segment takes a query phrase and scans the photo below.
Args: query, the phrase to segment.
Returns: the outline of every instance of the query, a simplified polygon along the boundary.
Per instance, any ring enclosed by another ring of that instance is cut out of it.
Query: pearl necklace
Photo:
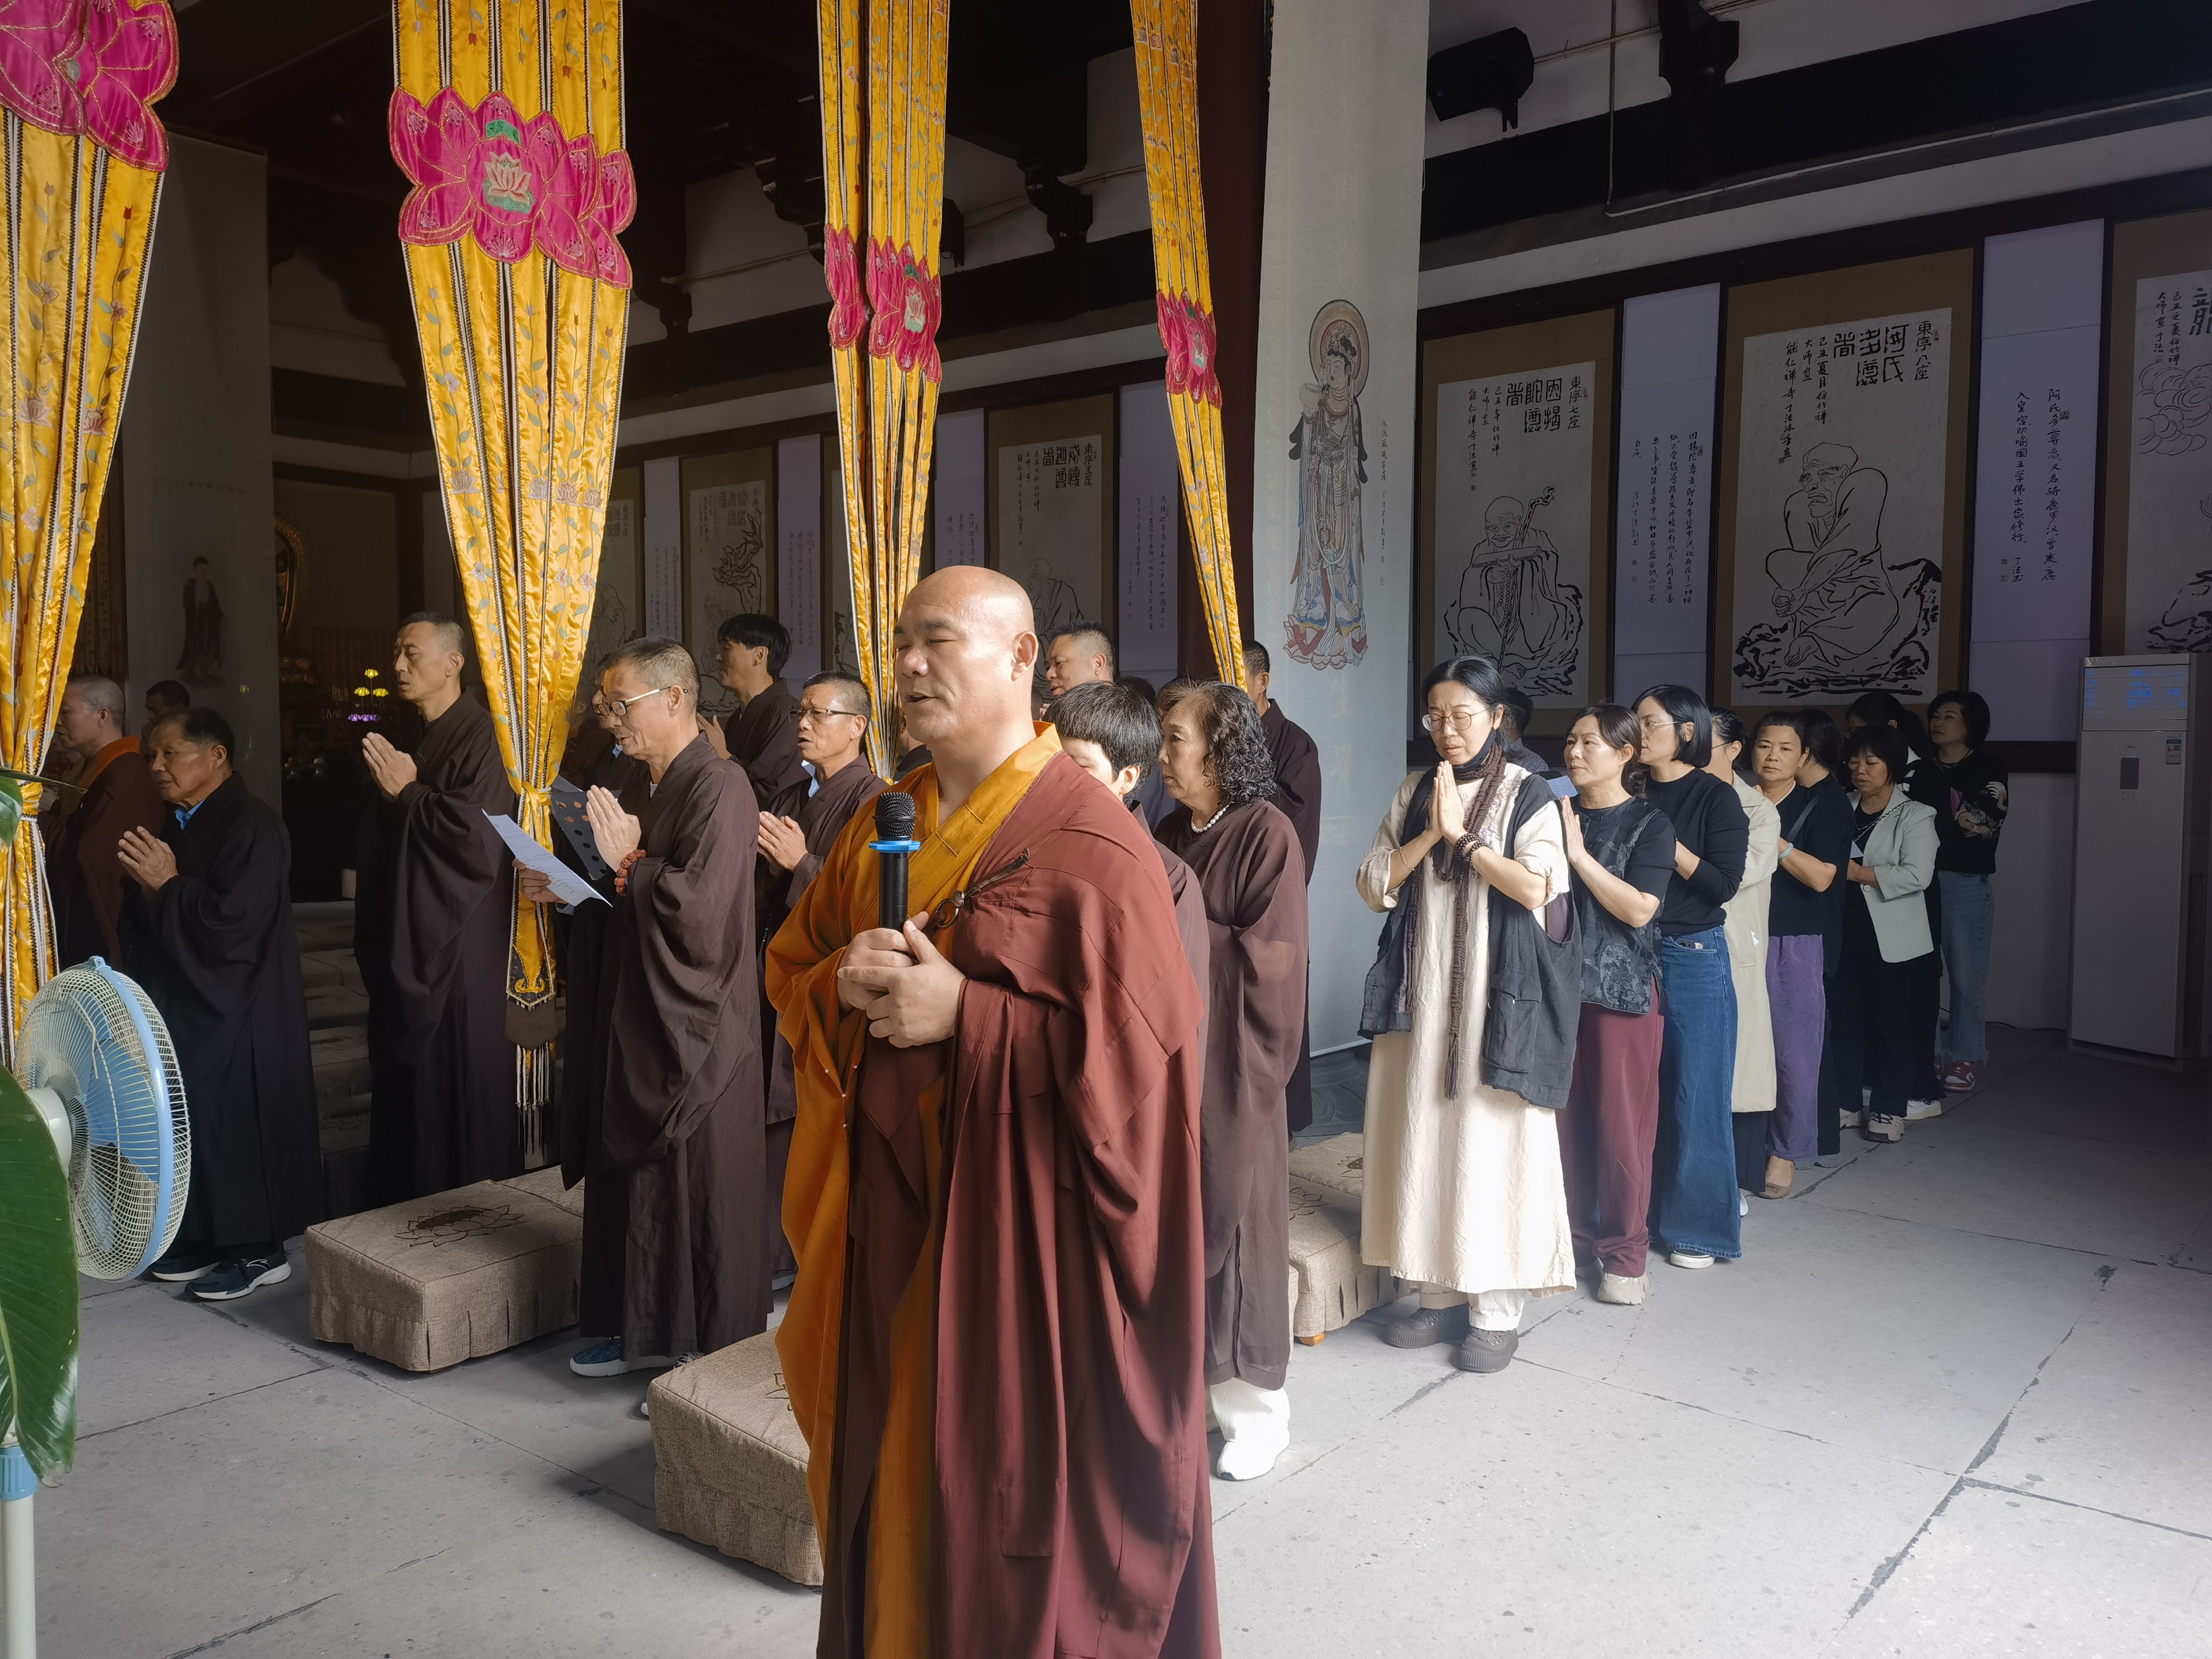
[[[1200,835],[1207,832],[1216,824],[1230,808],[1229,805],[1224,803],[1205,823],[1198,823],[1194,817],[1193,822],[1194,833]]]

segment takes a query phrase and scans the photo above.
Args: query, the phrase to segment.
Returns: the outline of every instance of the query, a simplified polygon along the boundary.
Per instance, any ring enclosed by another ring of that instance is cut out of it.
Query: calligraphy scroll
[[[635,208],[635,183],[623,150],[620,0],[507,0],[483,19],[430,0],[395,0],[397,84],[388,109],[392,153],[414,185],[399,214],[447,521],[487,692],[523,827],[550,845],[549,795],[593,611],[627,328],[629,264],[616,239]],[[508,965],[509,1038],[518,1045],[517,1085],[527,1147],[541,1151],[555,1024],[551,918],[518,893]]]

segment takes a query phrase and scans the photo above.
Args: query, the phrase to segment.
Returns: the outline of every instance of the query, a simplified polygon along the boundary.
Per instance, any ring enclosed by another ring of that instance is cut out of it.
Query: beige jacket
[[[1749,821],[1749,840],[1743,876],[1736,893],[1723,907],[1725,935],[1736,1003],[1736,1039],[1731,1109],[1738,1113],[1771,1112],[1777,1097],[1776,1053],[1765,974],[1771,882],[1778,866],[1780,826],[1778,810],[1758,789],[1734,778],[1731,781]]]

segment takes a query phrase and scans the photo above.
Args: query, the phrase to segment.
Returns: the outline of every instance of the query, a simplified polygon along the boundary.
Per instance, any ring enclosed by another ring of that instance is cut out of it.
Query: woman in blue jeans
[[[1984,1006],[1994,908],[1992,888],[1998,840],[2008,805],[2008,769],[1986,746],[1991,712],[1978,693],[1947,690],[1931,701],[1927,723],[1934,754],[1917,769],[1908,793],[1935,810],[1939,847],[1936,863],[1942,965],[1948,981],[1949,1029],[1937,1038],[1936,1064],[1947,1092],[1966,1092],[1978,1086],[1978,1069],[1987,1060]]]
[[[1650,1220],[1651,1239],[1675,1267],[1698,1268],[1741,1255],[1740,1214],[1731,1101],[1737,1014],[1722,909],[1741,884],[1750,838],[1747,816],[1733,787],[1702,769],[1712,755],[1710,707],[1695,690],[1662,684],[1644,692],[1637,701],[1641,758],[1650,771],[1645,799],[1668,816],[1675,833],[1674,872],[1659,911],[1661,981],[1666,1006]]]

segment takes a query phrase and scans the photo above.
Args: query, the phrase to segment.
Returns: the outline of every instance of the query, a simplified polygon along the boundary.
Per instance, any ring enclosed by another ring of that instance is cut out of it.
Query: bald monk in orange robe
[[[1205,1315],[1198,1123],[1202,994],[1184,957],[1166,874],[1139,823],[1029,721],[1036,645],[1028,596],[998,572],[957,566],[919,584],[899,615],[894,665],[908,735],[935,757],[901,782],[917,804],[907,929],[877,928],[879,860],[865,818],[849,824],[767,951],[766,985],[795,1057],[798,1108],[782,1213],[799,1270],[777,1341],[793,1408],[810,1449],[809,1482],[826,1565],[819,1650],[825,1659],[1048,1659],[1058,1651],[1117,1659],[1211,1659],[1218,1653],[1202,1377]]]

